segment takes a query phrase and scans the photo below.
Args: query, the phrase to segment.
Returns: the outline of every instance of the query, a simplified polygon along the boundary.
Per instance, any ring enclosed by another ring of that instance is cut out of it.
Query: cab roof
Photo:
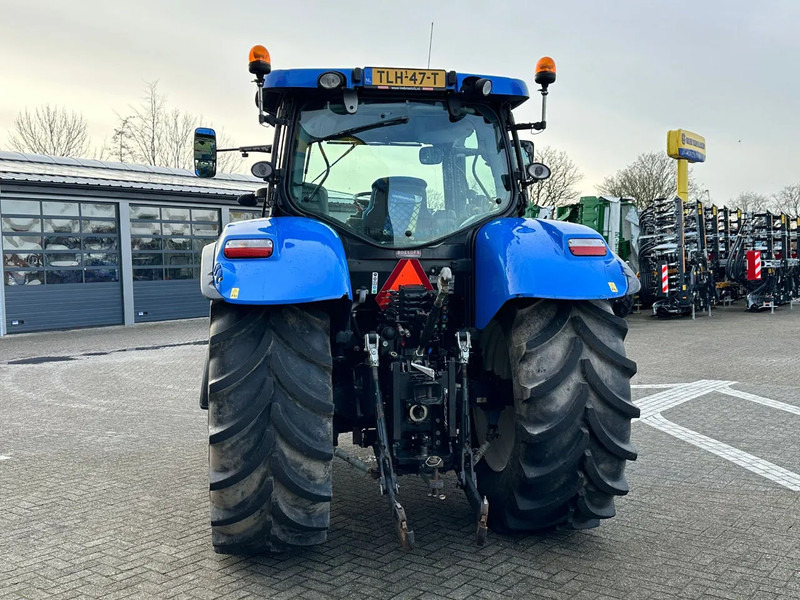
[[[430,72],[430,69],[386,69],[382,67],[367,67],[365,68],[333,69],[310,68],[298,69],[274,70],[265,77],[264,88],[265,93],[281,93],[285,91],[300,89],[321,89],[319,82],[321,75],[328,73],[338,73],[345,79],[341,88],[383,90],[390,92],[404,91],[416,93],[440,93],[444,91],[457,92],[463,90],[479,79],[489,79],[492,83],[492,89],[488,97],[509,101],[514,108],[529,98],[527,83],[519,79],[497,76],[455,72],[435,71],[446,76],[444,85],[434,88],[411,86],[379,86],[374,84],[373,74],[380,70],[425,72]]]

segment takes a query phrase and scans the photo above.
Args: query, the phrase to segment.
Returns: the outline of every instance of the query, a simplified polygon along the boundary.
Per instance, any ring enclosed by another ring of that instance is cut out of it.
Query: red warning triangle
[[[390,300],[390,296],[389,292],[398,290],[402,286],[417,285],[421,285],[430,290],[434,289],[420,263],[417,259],[400,259],[375,299],[382,310],[388,306]]]

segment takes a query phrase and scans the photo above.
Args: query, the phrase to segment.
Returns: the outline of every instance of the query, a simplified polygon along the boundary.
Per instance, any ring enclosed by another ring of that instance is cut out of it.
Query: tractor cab
[[[520,144],[516,133],[519,129],[544,128],[544,122],[515,125],[511,110],[528,99],[528,88],[522,80],[428,69],[364,68],[342,69],[300,69],[272,71],[268,51],[257,45],[250,53],[250,71],[256,75],[259,121],[276,127],[273,158],[266,170],[270,191],[264,196],[272,215],[284,214],[310,217],[328,223],[339,233],[376,246],[391,248],[417,248],[430,245],[498,216],[522,215],[525,204],[524,187],[550,175],[544,164],[532,169],[532,143]],[[195,154],[198,177],[216,171],[209,168],[212,144],[201,144]],[[536,72],[544,94],[556,75],[552,59],[542,59]],[[261,177],[265,163],[258,163],[253,172]],[[201,138],[207,137],[211,129],[197,130]]]

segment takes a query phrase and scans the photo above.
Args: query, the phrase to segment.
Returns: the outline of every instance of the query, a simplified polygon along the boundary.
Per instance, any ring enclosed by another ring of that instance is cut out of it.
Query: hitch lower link
[[[389,448],[388,433],[381,395],[378,370],[379,362],[379,336],[375,333],[367,333],[365,337],[364,347],[367,353],[367,363],[370,368],[374,389],[374,396],[377,436],[376,451],[379,469],[379,481],[381,494],[388,496],[399,540],[404,549],[409,550],[415,548],[415,538],[404,509],[397,500],[396,496],[399,491],[396,474],[394,472]]]
[[[458,351],[458,361],[461,366],[462,379],[461,384],[461,422],[462,426],[459,431],[459,445],[461,449],[461,462],[458,477],[459,486],[464,489],[468,500],[475,514],[477,523],[476,534],[477,543],[481,546],[485,544],[488,533],[488,519],[489,503],[486,497],[482,498],[477,488],[477,479],[474,469],[476,462],[472,450],[468,377],[468,366],[471,347],[471,337],[469,331],[459,331],[455,334]]]

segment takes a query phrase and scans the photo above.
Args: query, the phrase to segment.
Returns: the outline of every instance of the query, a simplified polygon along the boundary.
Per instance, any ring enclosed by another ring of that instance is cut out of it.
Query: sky
[[[7,149],[14,118],[20,111],[50,102],[84,114],[95,147],[111,136],[118,114],[125,114],[143,95],[145,82],[156,81],[171,105],[202,116],[238,145],[271,143],[271,132],[258,125],[247,59],[250,46],[261,43],[270,51],[273,68],[384,66],[425,67],[428,57],[430,26],[434,27],[430,67],[524,78],[533,93],[531,99],[515,111],[518,122],[539,120],[540,102],[533,83],[534,65],[543,54],[555,58],[559,75],[548,96],[548,127],[534,142],[566,151],[585,176],[578,186],[582,195],[592,195],[603,179],[635,160],[640,153],[665,151],[667,130],[684,128],[706,137],[708,160],[693,167],[693,178],[719,205],[748,190],[769,195],[800,180],[797,164],[800,122],[800,3],[795,0],[684,0],[486,1],[386,0],[230,0],[226,1],[140,0],[133,2],[83,0],[0,0],[0,149]]]

